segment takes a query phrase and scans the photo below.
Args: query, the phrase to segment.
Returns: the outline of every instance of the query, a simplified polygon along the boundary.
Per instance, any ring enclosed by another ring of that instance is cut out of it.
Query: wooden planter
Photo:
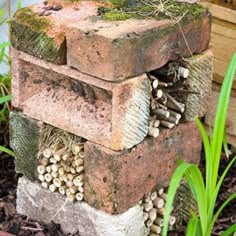
[[[205,122],[209,128],[214,126],[214,117],[219,95],[220,90],[228,65],[233,54],[236,50],[236,3],[227,3],[218,1],[217,3],[205,2],[200,2],[201,5],[208,8],[212,15],[212,25],[211,40],[210,45],[213,51],[214,55],[213,63],[214,65],[213,88],[212,97],[210,103],[209,109],[206,115]],[[228,137],[228,142],[234,146],[236,146],[236,75],[233,84],[233,89],[231,95],[226,124]],[[212,130],[211,128],[208,129]]]

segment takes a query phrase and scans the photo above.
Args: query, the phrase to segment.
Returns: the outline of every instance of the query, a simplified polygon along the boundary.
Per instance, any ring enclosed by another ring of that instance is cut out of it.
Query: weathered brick
[[[188,86],[189,93],[186,94],[184,102],[186,106],[186,109],[183,115],[183,120],[188,121],[193,121],[195,117],[202,117],[206,114],[210,99],[211,95],[212,88],[213,68],[213,54],[211,50],[207,50],[200,54],[195,55],[192,57],[185,59],[185,67],[189,69],[190,73],[188,77],[185,82]]]
[[[167,186],[176,165],[176,160],[179,158],[198,163],[200,157],[201,143],[200,136],[197,127],[194,122],[179,125],[179,126],[172,130],[163,130],[158,138],[147,138],[140,144],[132,149],[118,152],[101,146],[97,144],[87,141],[84,146],[85,154],[84,164],[85,170],[85,201],[97,208],[110,213],[120,213],[124,212],[134,205],[146,194],[156,187]],[[29,178],[36,180],[37,155],[40,137],[39,127],[36,122],[17,112],[11,113],[11,145],[16,153],[16,168],[18,172],[23,173]]]
[[[102,80],[82,73],[67,66],[62,66],[54,65],[18,51],[12,49],[12,93],[13,97],[12,104],[14,107],[22,109],[24,114],[75,134],[115,150],[120,150],[130,148],[144,140],[148,130],[150,98],[150,87],[148,78],[144,75],[126,80],[118,83],[114,83]]]
[[[208,48],[210,36],[210,13],[204,12],[202,16],[192,20],[192,22],[180,21],[180,26],[175,22],[168,20],[157,21],[155,20],[141,20],[131,19],[123,21],[113,22],[88,20],[81,22],[77,22],[69,27],[66,34],[67,40],[67,59],[69,65],[83,72],[102,78],[106,80],[115,81],[139,75],[145,72],[159,68],[171,60],[175,60],[184,57],[189,57],[194,53],[198,53]]]
[[[144,194],[149,192],[157,186],[167,186],[176,165],[177,159],[181,158],[187,161],[198,163],[200,158],[201,144],[201,138],[197,126],[193,121],[188,123],[182,124],[172,130],[162,130],[158,138],[146,138],[142,143],[130,150],[116,152],[88,141],[85,146],[85,200],[93,206],[108,212],[119,213],[126,211],[130,207],[136,204],[140,200]]]
[[[19,112],[10,112],[10,147],[14,150],[15,154],[15,164],[16,172],[21,173],[30,179],[35,179],[37,159],[39,139],[39,132],[40,126],[36,121],[25,116]]]
[[[18,180],[17,195],[17,212],[27,216],[32,219],[38,220],[49,224],[52,221],[60,224],[64,233],[73,235],[77,233],[81,236],[144,236],[144,228],[143,209],[137,205],[127,210],[125,213],[117,215],[110,215],[96,209],[83,202],[74,203],[67,201],[65,197],[56,193],[52,193],[47,190],[42,188],[36,183],[29,181],[27,178],[23,177]]]
[[[47,6],[42,3],[32,5],[26,8],[23,8],[17,11],[11,21],[10,28],[10,37],[12,46],[17,49],[56,64],[66,64],[66,48],[65,27],[72,22],[77,22],[97,13],[97,7],[95,2],[78,2],[73,4],[68,1],[56,0],[49,0]],[[59,10],[45,10],[51,6],[60,6],[63,8]]]

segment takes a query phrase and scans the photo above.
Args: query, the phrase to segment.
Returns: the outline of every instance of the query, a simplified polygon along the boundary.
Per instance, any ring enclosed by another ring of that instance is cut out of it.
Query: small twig
[[[52,220],[61,212],[63,208],[66,204],[68,201],[67,197],[65,201],[63,204],[59,209],[53,216],[50,221],[54,221]]]
[[[34,232],[40,232],[44,230],[41,228],[36,228],[23,226],[20,228],[23,230],[28,230]]]
[[[10,19],[11,15],[11,5],[10,0],[7,0],[7,9],[8,19]]]
[[[199,95],[200,93],[195,91],[185,90],[177,89],[175,90],[168,90],[168,93],[179,93],[177,92],[181,93],[194,94]]]
[[[184,33],[182,29],[182,27],[181,27],[179,22],[177,22],[178,25],[184,40],[189,52],[192,58],[193,56],[193,54],[190,48]]]

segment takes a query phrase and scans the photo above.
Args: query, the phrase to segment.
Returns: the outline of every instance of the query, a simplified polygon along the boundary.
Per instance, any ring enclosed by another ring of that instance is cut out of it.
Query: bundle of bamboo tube
[[[165,205],[167,197],[167,195],[164,191],[164,188],[162,188],[157,191],[155,191],[149,194],[142,201],[141,199],[139,203],[143,208],[143,214],[146,228],[145,229],[145,236],[157,236],[161,235],[162,230],[164,223]],[[169,224],[172,228],[175,225],[176,221],[176,217],[172,215],[171,215],[169,220]]]
[[[83,201],[83,194],[84,190],[83,186],[84,170],[84,149],[83,151],[84,145],[82,142],[77,144],[72,144],[70,149],[67,147],[63,147],[57,148],[53,145],[42,150],[39,155],[38,160],[37,173],[38,171],[38,178],[41,183],[42,187],[49,189],[52,192],[58,192],[63,195],[67,196],[68,200],[73,201]]]
[[[172,91],[175,91],[176,87],[180,84],[185,84],[178,81],[184,81],[189,75],[189,69],[176,65],[176,63],[170,63],[162,68],[151,73],[147,74],[151,84],[152,97],[151,98],[151,112],[150,110],[151,115],[148,135],[153,137],[157,137],[160,132],[160,127],[163,127],[171,129],[172,128],[179,124],[181,117],[185,110],[185,104],[179,101],[172,95]]]

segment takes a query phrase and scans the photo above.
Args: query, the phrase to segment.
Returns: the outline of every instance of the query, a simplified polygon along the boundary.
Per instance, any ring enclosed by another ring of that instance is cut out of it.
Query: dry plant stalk
[[[164,188],[160,188],[162,189],[158,189],[158,191],[152,191],[154,192],[148,194],[145,198],[139,201],[139,203],[143,208],[143,217],[145,224],[146,228],[145,229],[145,235],[161,235],[164,222],[165,206],[165,202],[167,197],[167,193],[165,192]],[[176,217],[172,214],[169,221],[169,225],[173,227],[174,226],[176,225]]]
[[[178,125],[183,114],[185,110],[185,104],[181,103],[182,102],[176,100],[171,94],[171,90],[173,90],[182,83],[189,75],[189,70],[175,62],[172,62],[159,69],[151,73],[146,73],[150,81],[151,90],[152,94],[151,99],[151,112],[150,110],[151,115],[150,119],[148,135],[154,137],[158,137],[160,132],[160,128],[166,128],[171,129]]]
[[[84,153],[84,140],[81,138],[56,128],[49,125],[44,125],[41,131],[41,135],[37,170],[38,174],[38,178],[41,183],[42,187],[49,189],[52,192],[58,192],[62,195],[66,195],[67,199],[70,201],[82,201],[84,189],[83,188],[84,164],[84,159],[83,161]]]

